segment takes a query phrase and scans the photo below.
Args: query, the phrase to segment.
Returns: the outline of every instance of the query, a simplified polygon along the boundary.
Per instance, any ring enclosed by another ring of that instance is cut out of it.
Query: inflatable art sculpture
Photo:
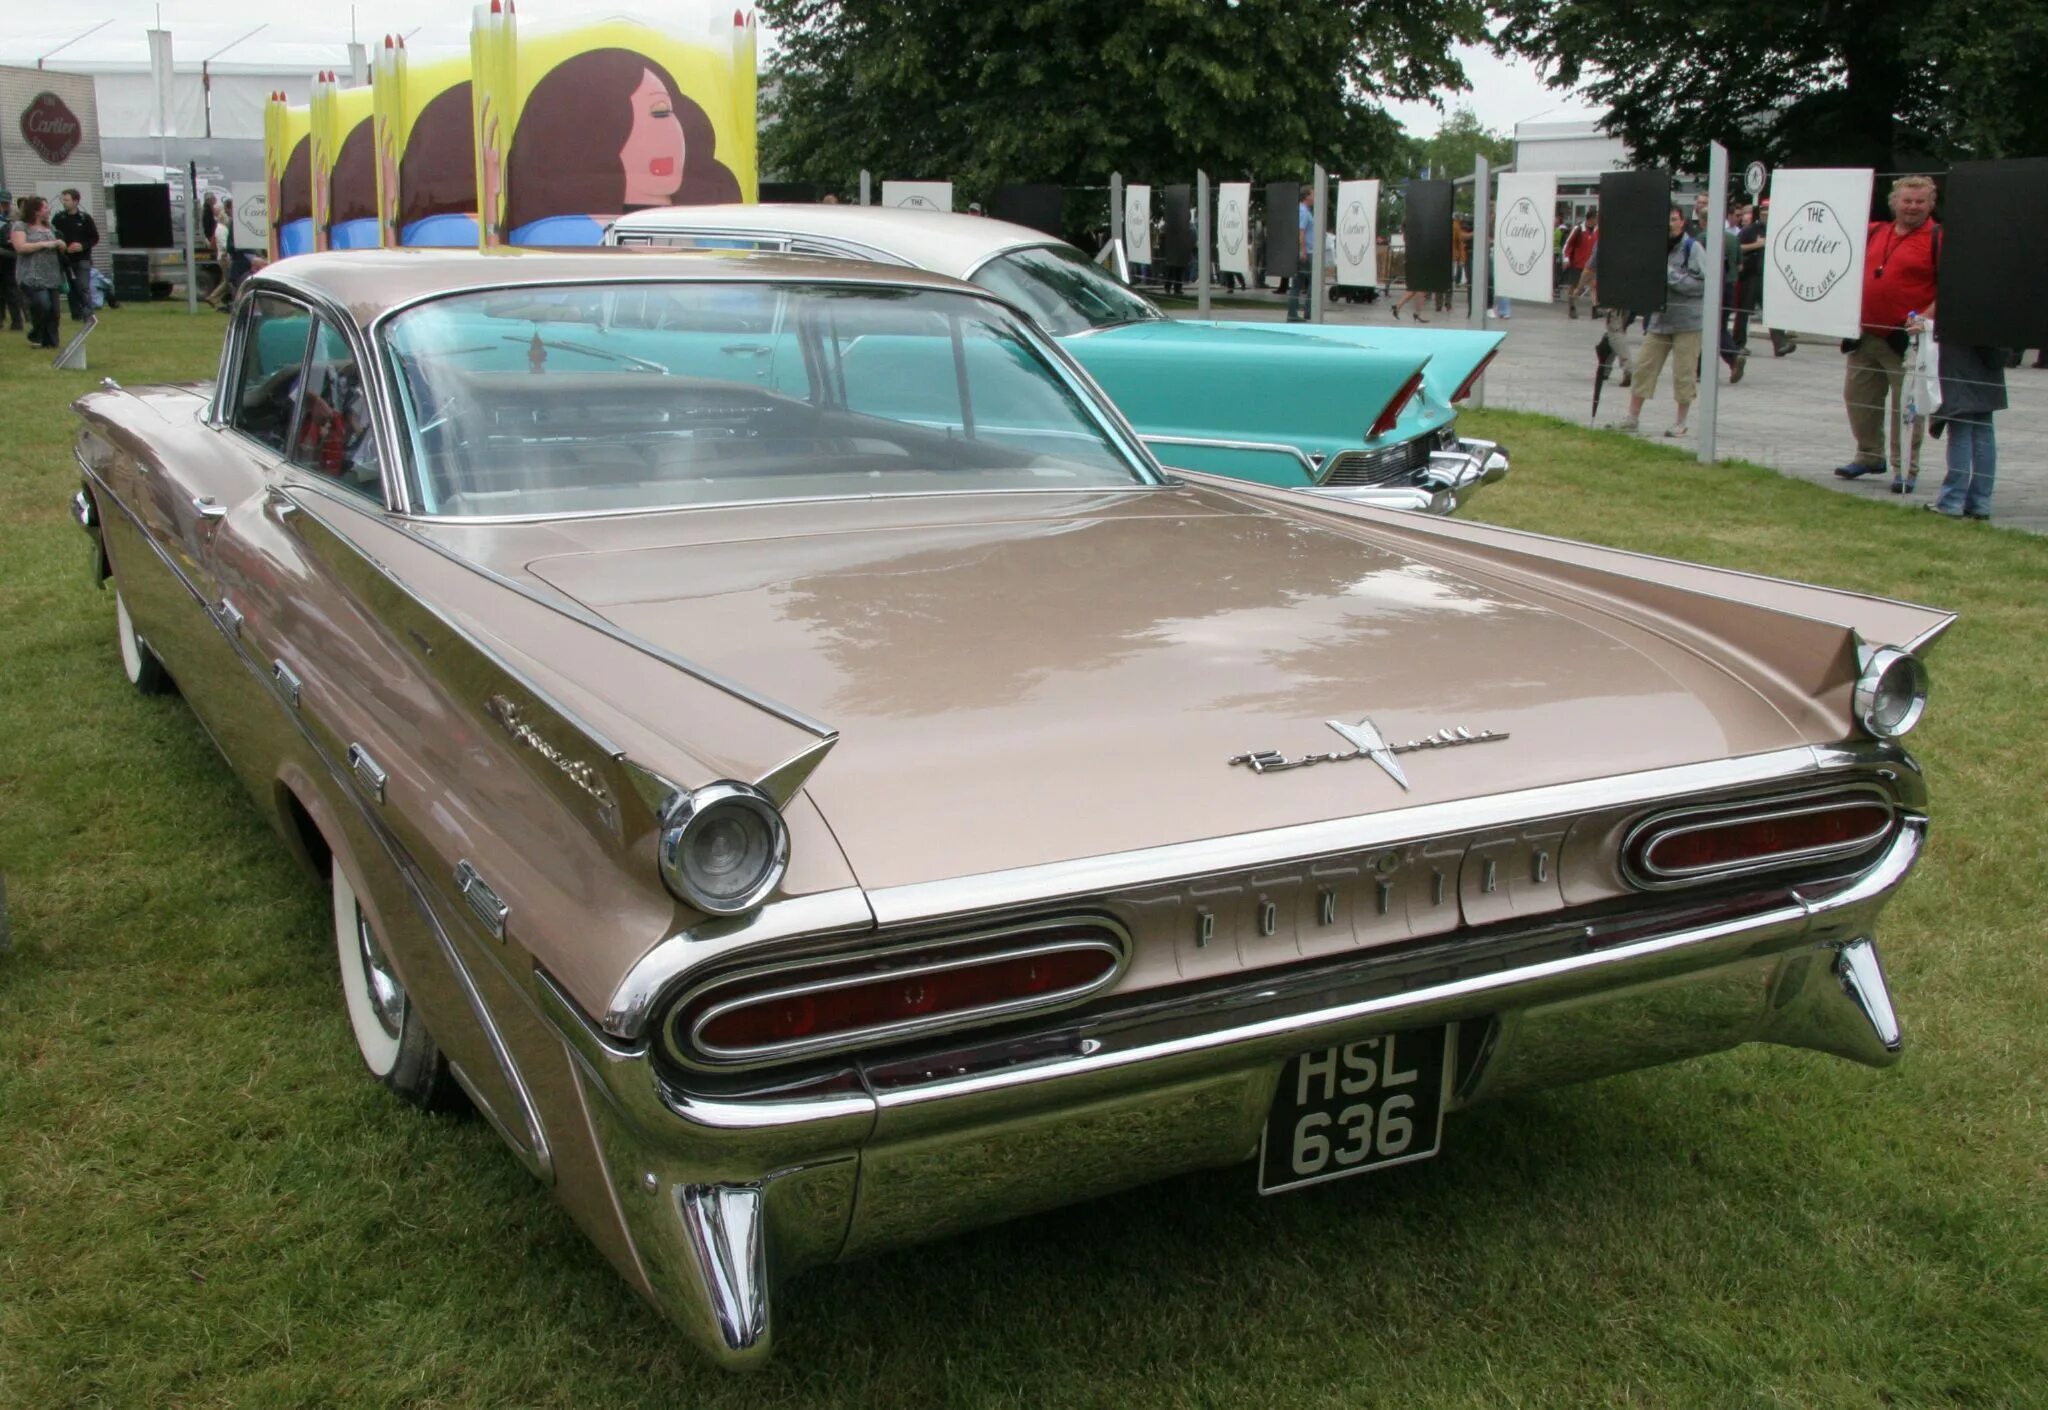
[[[721,13],[692,39],[623,16],[558,30],[519,32],[514,11],[495,1],[476,13],[472,34],[477,182],[485,245],[595,245],[609,221],[630,210],[662,205],[752,201],[758,198],[755,137],[755,23],[747,12]]]

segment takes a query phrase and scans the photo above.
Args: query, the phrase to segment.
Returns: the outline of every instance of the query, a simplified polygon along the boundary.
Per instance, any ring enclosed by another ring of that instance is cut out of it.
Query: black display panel
[[[2013,348],[2048,347],[2048,250],[2039,238],[2015,238],[2025,232],[2039,232],[2048,220],[2048,157],[2010,160],[1956,162],[1950,171],[1937,213],[1943,225],[1939,257],[1937,327],[1942,341]]]
[[[988,208],[991,217],[1031,228],[1063,239],[1062,211],[1064,196],[1063,188],[1057,184],[1033,183],[1029,184],[1009,184],[997,186],[989,199]]]
[[[1451,228],[1454,186],[1449,180],[1416,180],[1408,181],[1405,196],[1404,233],[1407,290],[1429,293],[1449,293],[1452,288],[1452,241]]]
[[[1265,274],[1269,277],[1290,276],[1301,271],[1299,219],[1299,209],[1302,187],[1300,182],[1272,182],[1265,185]]]
[[[1670,173],[1659,170],[1602,173],[1600,181],[1600,240],[1597,250],[1597,284],[1601,305],[1641,315],[1661,311],[1666,305],[1669,246],[1669,213],[1672,202]]]
[[[1163,187],[1164,223],[1154,254],[1156,262],[1169,268],[1183,268],[1191,263],[1194,250],[1194,233],[1191,207],[1192,187],[1188,183]]]
[[[765,204],[800,203],[818,203],[822,194],[814,182],[760,182],[759,187],[759,200]]]
[[[174,243],[169,184],[123,184],[114,186],[114,244],[134,249],[171,248]]]

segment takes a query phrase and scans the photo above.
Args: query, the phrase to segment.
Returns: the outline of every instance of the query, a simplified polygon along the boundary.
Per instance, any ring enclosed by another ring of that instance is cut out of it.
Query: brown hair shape
[[[424,105],[412,126],[399,161],[397,218],[401,229],[427,217],[444,214],[473,214],[477,208],[477,196],[471,80],[465,79],[451,85]]]
[[[273,218],[274,224],[280,226],[299,219],[308,219],[312,216],[311,203],[310,138],[300,137],[287,159],[279,181],[278,209]]]
[[[527,98],[510,146],[506,171],[506,234],[547,216],[625,212],[625,175],[617,156],[634,129],[630,96],[650,71],[668,88],[685,142],[685,170],[673,203],[680,205],[739,201],[741,193],[736,176],[715,158],[715,134],[705,110],[689,98],[662,65],[638,51],[614,47],[574,54],[544,75]]]
[[[342,143],[330,176],[329,227],[349,221],[377,218],[376,179],[372,120],[366,116],[349,131]]]

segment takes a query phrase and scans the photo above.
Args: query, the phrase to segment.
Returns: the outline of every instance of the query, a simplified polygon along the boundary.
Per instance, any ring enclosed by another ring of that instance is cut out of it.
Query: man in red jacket
[[[1572,230],[1565,240],[1562,252],[1567,271],[1567,307],[1569,318],[1577,319],[1576,301],[1591,280],[1587,272],[1588,261],[1592,258],[1599,239],[1599,211],[1596,207],[1586,213],[1581,223]]]
[[[1915,486],[1925,419],[1912,424],[1910,449],[1901,448],[1904,359],[1909,339],[1935,312],[1941,239],[1940,224],[1933,219],[1936,186],[1928,176],[1908,175],[1893,182],[1889,199],[1892,221],[1871,223],[1867,237],[1861,336],[1848,351],[1844,398],[1857,453],[1852,461],[1834,471],[1838,477],[1853,479],[1891,467],[1894,492],[1910,492]]]

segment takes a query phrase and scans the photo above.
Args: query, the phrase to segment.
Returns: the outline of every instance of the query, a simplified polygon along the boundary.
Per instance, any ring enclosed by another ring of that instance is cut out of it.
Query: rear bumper
[[[1496,442],[1461,438],[1449,449],[1431,451],[1427,464],[1416,471],[1412,483],[1358,486],[1316,485],[1303,491],[1314,496],[1379,507],[1442,514],[1451,513],[1481,487],[1506,477],[1512,465],[1505,449]]]
[[[1856,877],[1820,887],[1525,927],[1181,994],[1029,1033],[857,1067],[828,1089],[711,1100],[667,1086],[643,1049],[606,1036],[549,985],[543,1004],[575,1057],[594,1128],[645,1283],[656,1302],[719,1361],[742,1366],[768,1353],[771,1280],[801,1267],[948,1234],[1194,1170],[1250,1159],[1283,1064],[1299,1051],[1427,1024],[1460,1025],[1453,1107],[1761,1041],[1824,1051],[1878,1067],[1896,1061],[1902,1042],[1873,941],[1877,914],[1920,855],[1926,820],[1911,814],[1878,862]]]

